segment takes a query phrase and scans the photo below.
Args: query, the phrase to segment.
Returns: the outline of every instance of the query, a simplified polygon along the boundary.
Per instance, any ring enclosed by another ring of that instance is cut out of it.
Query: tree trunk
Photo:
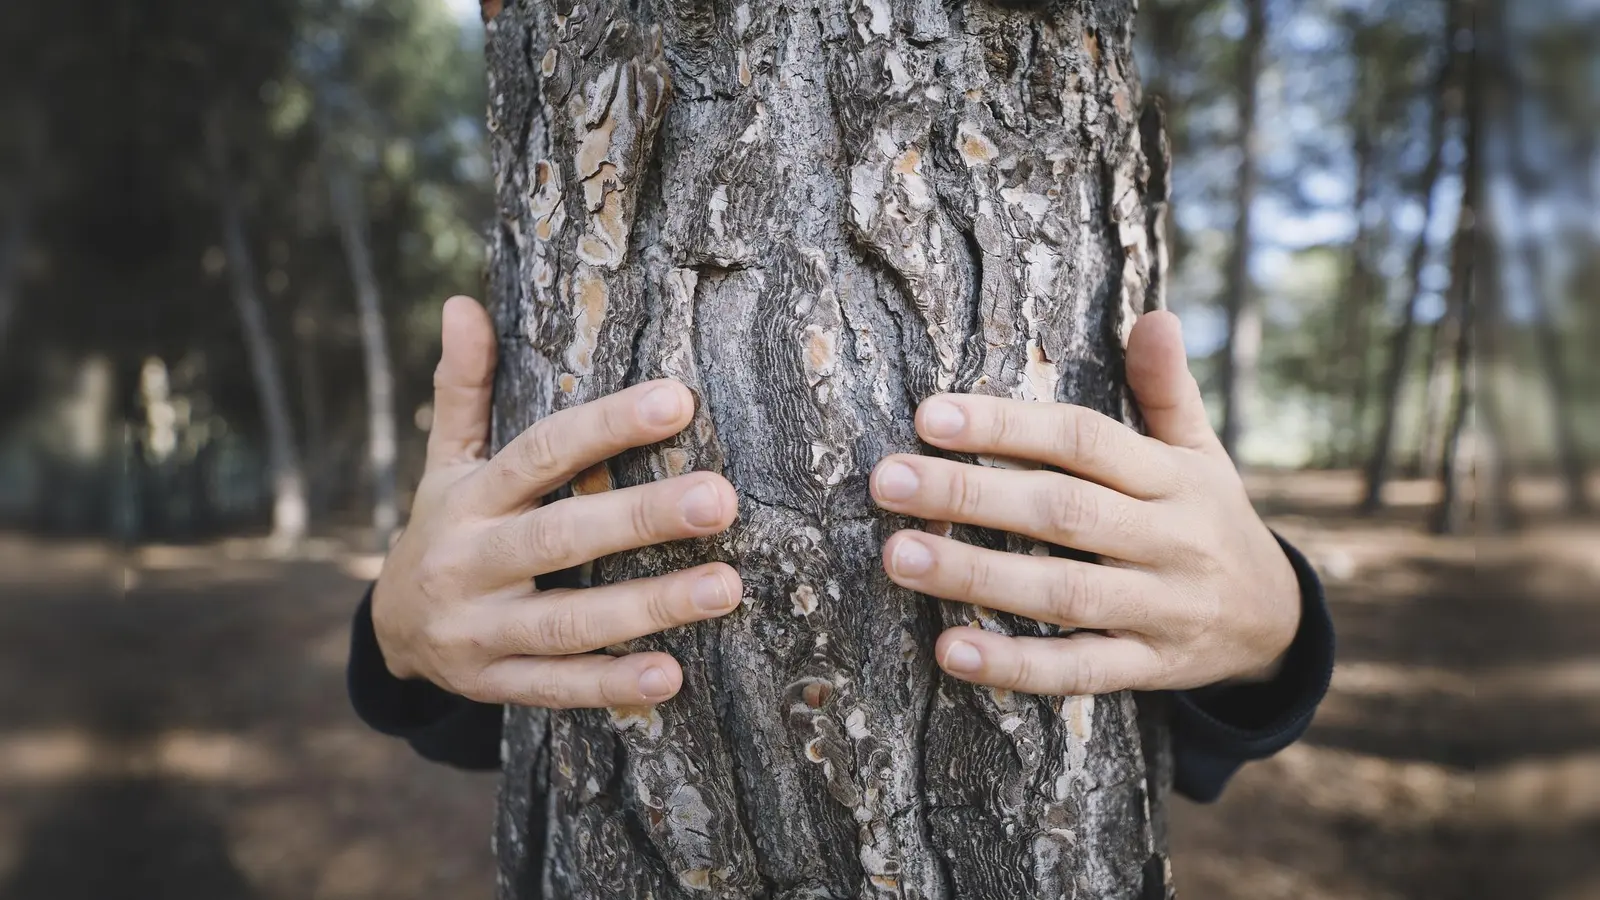
[[[1422,226],[1415,240],[1407,267],[1407,299],[1392,337],[1380,397],[1380,423],[1366,466],[1364,495],[1360,507],[1363,512],[1374,512],[1383,505],[1382,493],[1389,476],[1395,430],[1406,372],[1416,327],[1416,312],[1423,289],[1423,272],[1428,253],[1428,235],[1436,208],[1435,195],[1444,166],[1444,149],[1453,106],[1452,81],[1459,53],[1453,49],[1459,24],[1458,3],[1450,3],[1443,45],[1446,49],[1436,83],[1429,132],[1429,156],[1421,174],[1418,189],[1423,208]]]
[[[21,263],[29,238],[31,214],[31,200],[27,185],[19,183],[13,194],[9,209],[5,211],[4,229],[0,231],[0,349],[4,349],[18,301]]]
[[[328,512],[329,444],[327,406],[325,398],[328,388],[324,377],[321,359],[322,350],[319,332],[326,324],[324,299],[319,288],[300,296],[294,313],[293,326],[296,372],[304,424],[304,465],[309,497],[309,515],[311,520],[317,520]]]
[[[1238,122],[1237,146],[1239,171],[1234,198],[1236,217],[1226,271],[1225,297],[1227,317],[1227,331],[1220,373],[1223,408],[1221,438],[1226,451],[1237,460],[1240,441],[1245,431],[1249,406],[1255,400],[1262,329],[1262,315],[1251,272],[1253,207],[1257,182],[1259,88],[1266,35],[1266,0],[1246,0],[1247,29],[1236,51],[1235,91]]]
[[[1537,239],[1529,237],[1523,241],[1524,266],[1534,305],[1534,328],[1541,369],[1552,404],[1557,455],[1565,489],[1567,510],[1574,514],[1585,514],[1591,508],[1587,491],[1588,465],[1575,424],[1577,407],[1567,367],[1564,341],[1557,328],[1546,276],[1545,255]]]
[[[1343,394],[1345,420],[1344,435],[1332,435],[1330,455],[1337,465],[1349,465],[1364,444],[1372,316],[1374,302],[1373,239],[1369,208],[1372,202],[1376,148],[1369,105],[1369,62],[1357,59],[1356,64],[1361,67],[1351,104],[1350,116],[1354,133],[1352,149],[1356,165],[1356,178],[1351,207],[1357,226],[1348,253],[1342,293],[1343,322],[1342,347],[1329,381],[1329,385],[1337,385]]]
[[[373,481],[373,517],[374,539],[380,549],[386,549],[398,522],[396,465],[397,455],[394,380],[378,281],[371,258],[368,225],[359,183],[331,146],[324,154],[331,206],[351,274],[358,311],[367,386],[368,410],[368,460]]]
[[[1492,439],[1485,442],[1481,422],[1473,429],[1472,454],[1464,454],[1462,445],[1477,410],[1480,376],[1478,362],[1481,296],[1479,256],[1485,251],[1485,230],[1480,221],[1483,101],[1481,72],[1475,59],[1469,58],[1466,65],[1464,158],[1461,174],[1463,189],[1459,218],[1451,249],[1451,291],[1459,319],[1455,353],[1456,387],[1440,465],[1441,497],[1432,522],[1436,534],[1463,534],[1470,524],[1469,488],[1474,488],[1480,514],[1490,512],[1485,502],[1497,493],[1485,477],[1500,474],[1490,471],[1498,462]],[[1468,0],[1465,12],[1468,27],[1473,29],[1475,54],[1483,49],[1476,44],[1485,34],[1477,26],[1474,4]]]
[[[254,262],[245,232],[242,207],[229,169],[225,136],[219,121],[214,117],[208,124],[208,141],[220,211],[221,228],[232,294],[263,415],[270,475],[273,488],[272,544],[279,549],[289,548],[304,538],[309,523],[303,473],[295,440],[286,387],[258,291]]]
[[[1458,376],[1453,369],[1453,350],[1459,345],[1462,326],[1462,311],[1459,307],[1460,292],[1452,291],[1444,313],[1432,326],[1420,371],[1423,375],[1423,398],[1415,457],[1408,466],[1409,473],[1415,477],[1436,477],[1440,475],[1453,394]]]
[[[676,654],[686,670],[682,695],[658,707],[564,712],[510,711],[497,842],[504,899],[536,898],[1157,898],[1169,896],[1162,816],[1170,770],[1160,713],[1139,716],[1132,696],[1045,698],[979,689],[942,677],[930,653],[939,629],[960,624],[1039,635],[1042,626],[971,607],[937,603],[891,584],[880,568],[882,540],[908,521],[877,511],[866,494],[869,469],[884,454],[919,450],[911,415],[918,400],[945,390],[1081,403],[1127,418],[1121,345],[1137,313],[1151,303],[1153,192],[1139,131],[1140,93],[1131,56],[1132,2],[1052,3],[1047,10],[964,2],[831,0],[779,5],[716,0],[487,3],[492,143],[501,215],[490,270],[492,304],[504,343],[495,419],[499,443],[545,414],[659,375],[680,378],[700,399],[694,424],[675,440],[621,457],[581,481],[589,490],[637,484],[699,468],[723,472],[740,491],[741,519],[727,535],[604,558],[581,573],[594,584],[654,574],[717,558],[739,566],[746,606],[732,617],[636,642]],[[1049,548],[963,527],[962,538],[1023,553]]]
[[[21,165],[15,175],[7,208],[0,209],[0,282],[0,351],[4,350],[18,305],[23,261],[28,246],[37,200],[37,182],[42,176],[45,153],[45,140],[42,116],[30,106],[25,106],[13,115],[13,124],[20,139]]]

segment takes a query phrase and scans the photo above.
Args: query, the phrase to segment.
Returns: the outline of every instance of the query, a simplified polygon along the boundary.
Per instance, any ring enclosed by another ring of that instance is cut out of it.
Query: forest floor
[[[347,617],[376,561],[318,543],[293,564],[266,560],[251,540],[121,551],[106,545],[50,543],[0,535],[0,898],[7,900],[468,900],[493,896],[488,827],[495,779],[425,764],[397,743],[367,732],[347,710],[342,681]],[[1341,638],[1339,675],[1309,738],[1273,760],[1246,768],[1216,806],[1177,805],[1173,839],[1181,895],[1192,900],[1456,900],[1580,900],[1600,893],[1600,525],[1549,519],[1501,542],[1433,539],[1421,533],[1429,491],[1423,484],[1396,485],[1394,512],[1370,521],[1348,515],[1356,484],[1346,475],[1259,476],[1252,486],[1274,525],[1299,544],[1326,573]]]

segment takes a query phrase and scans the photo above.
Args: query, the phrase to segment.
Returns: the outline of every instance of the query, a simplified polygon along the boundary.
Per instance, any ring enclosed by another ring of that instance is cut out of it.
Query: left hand
[[[1189,689],[1221,683],[1270,680],[1277,672],[1300,624],[1298,580],[1283,550],[1254,510],[1237,471],[1209,423],[1197,383],[1188,369],[1177,316],[1158,311],[1141,317],[1130,336],[1126,359],[1129,382],[1150,436],[1083,407],[967,395],[937,395],[920,405],[915,424],[924,441],[945,450],[1028,460],[1070,472],[1007,470],[915,455],[895,455],[881,461],[872,475],[872,497],[886,510],[927,520],[967,523],[1098,554],[1105,564],[1001,552],[918,531],[899,531],[884,546],[884,567],[894,582],[917,591],[1080,630],[1058,638],[1004,636],[976,627],[949,628],[937,641],[939,666],[956,678],[1021,692],[1055,695]]]

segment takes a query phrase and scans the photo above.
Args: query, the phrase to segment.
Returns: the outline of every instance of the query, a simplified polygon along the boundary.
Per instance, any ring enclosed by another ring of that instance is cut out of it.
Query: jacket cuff
[[[1231,775],[1245,762],[1269,757],[1303,737],[1327,692],[1334,668],[1335,635],[1322,584],[1310,563],[1301,553],[1278,536],[1279,543],[1295,571],[1301,595],[1301,623],[1277,677],[1263,684],[1214,686],[1174,694],[1173,723],[1175,742],[1185,750],[1177,761],[1174,784],[1180,792],[1200,802],[1214,801]]]
[[[499,766],[499,743],[503,706],[479,703],[454,695],[427,681],[398,679],[388,670],[376,638],[371,612],[371,585],[354,615],[347,672],[347,690],[354,711],[365,724],[381,733],[406,740],[423,758],[468,769],[493,769]]]

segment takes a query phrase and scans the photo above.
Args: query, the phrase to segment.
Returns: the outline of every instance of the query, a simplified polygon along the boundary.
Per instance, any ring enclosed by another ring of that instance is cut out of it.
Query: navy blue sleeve
[[[421,757],[466,769],[483,770],[498,769],[503,706],[475,702],[447,692],[426,680],[403,680],[395,677],[387,668],[376,639],[371,614],[371,587],[354,615],[346,685],[355,712],[370,727],[379,732],[406,740]]]
[[[1244,763],[1269,757],[1303,737],[1328,689],[1334,666],[1335,634],[1321,581],[1302,553],[1278,538],[1296,573],[1301,593],[1301,623],[1278,676],[1270,682],[1250,685],[1216,686],[1174,693],[1172,715],[1175,789],[1180,793],[1197,802],[1213,802],[1233,775]]]

